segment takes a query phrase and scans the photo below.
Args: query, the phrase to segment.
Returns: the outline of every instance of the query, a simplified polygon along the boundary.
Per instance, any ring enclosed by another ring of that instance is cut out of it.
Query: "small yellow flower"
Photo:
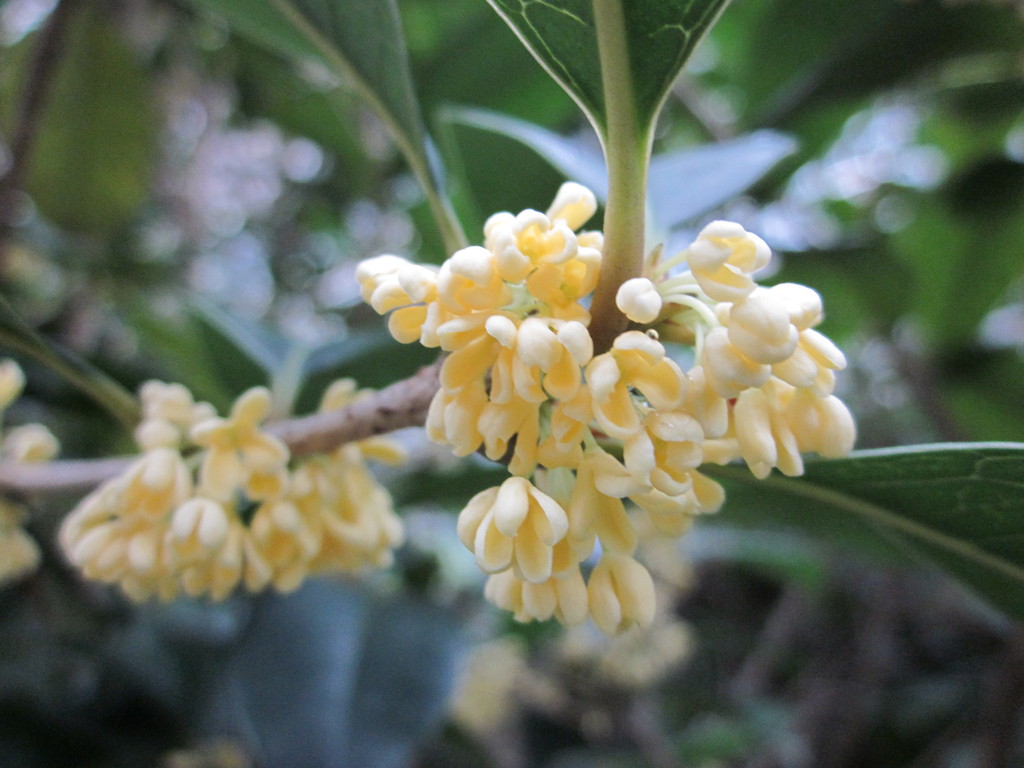
[[[655,409],[672,409],[681,404],[686,395],[684,375],[678,365],[665,355],[664,347],[656,340],[638,331],[627,331],[616,338],[610,351],[594,358],[586,368],[586,377],[591,389],[594,418],[605,433],[612,437],[625,440],[637,433],[641,428],[641,405],[648,405]],[[633,390],[643,395],[645,402],[641,403],[634,399]]]
[[[556,501],[521,477],[510,477],[499,487],[489,489],[477,494],[460,514],[458,522],[458,535],[465,546],[476,555],[478,566],[487,573],[497,573],[512,567],[520,578],[533,583],[544,582],[552,576],[554,563],[554,548],[568,533],[568,519],[565,511]]]
[[[60,446],[58,441],[48,428],[38,423],[24,425],[8,430],[4,436],[2,446],[0,450],[3,460],[18,463],[40,463],[50,461],[59,453]]]
[[[14,360],[6,359],[0,361],[0,411],[7,408],[20,396],[25,384],[25,377],[21,368]]]
[[[39,547],[23,527],[24,516],[20,509],[0,499],[0,585],[14,581],[36,570],[41,558]]]
[[[700,232],[696,241],[690,245],[685,254],[691,270],[699,285],[708,296],[716,301],[731,302],[739,301],[749,295],[757,287],[751,275],[767,266],[771,258],[770,249],[761,238],[744,230],[742,226],[733,222],[716,221],[709,224]]]
[[[595,624],[607,634],[617,634],[634,625],[646,629],[653,623],[656,611],[656,596],[653,582],[649,573],[640,563],[627,555],[605,552],[591,574],[588,583],[589,610]]]
[[[485,598],[500,608],[510,612],[518,622],[541,621],[555,618],[564,625],[571,626],[582,623],[589,615],[587,587],[577,566],[567,574],[555,575],[540,583],[526,581],[510,569],[489,576],[484,589]]]
[[[280,440],[261,431],[258,427],[270,412],[272,398],[265,387],[255,387],[242,394],[235,403],[228,418],[209,418],[195,425],[191,431],[191,440],[207,450],[200,469],[200,485],[204,494],[223,501],[229,501],[238,490],[243,490],[250,499],[257,500],[274,497],[283,493],[286,482],[285,466],[289,458],[289,450]]]

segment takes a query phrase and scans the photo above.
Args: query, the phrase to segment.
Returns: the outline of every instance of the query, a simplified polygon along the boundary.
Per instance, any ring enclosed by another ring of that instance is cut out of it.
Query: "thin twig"
[[[408,427],[423,425],[430,402],[439,387],[438,375],[440,362],[419,370],[417,374],[357,400],[344,409],[268,424],[266,431],[282,439],[289,447],[294,457],[331,451],[343,444]],[[36,464],[0,463],[0,492],[27,494],[46,492],[86,490],[122,472],[137,457],[119,457],[91,460],[65,460]]]

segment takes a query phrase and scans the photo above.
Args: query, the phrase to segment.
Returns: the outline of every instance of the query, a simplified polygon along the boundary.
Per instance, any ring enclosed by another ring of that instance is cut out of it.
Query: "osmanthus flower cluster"
[[[329,453],[294,459],[285,444],[261,428],[271,409],[271,392],[259,386],[239,396],[227,417],[219,417],[209,403],[195,403],[191,392],[181,385],[150,381],[139,391],[145,415],[135,434],[142,453],[124,472],[100,486],[77,506],[61,525],[60,540],[67,557],[89,578],[119,585],[132,599],[169,599],[181,594],[222,599],[240,585],[253,592],[271,586],[284,593],[298,587],[308,575],[323,572],[354,572],[391,563],[392,551],[403,539],[402,524],[393,511],[390,496],[369,471],[366,458],[395,464],[403,455],[395,443],[379,437],[344,445]],[[340,409],[359,396],[351,380],[339,380],[326,391],[320,410]]]
[[[363,298],[388,319],[390,333],[400,342],[416,342],[445,351],[438,390],[425,423],[429,437],[463,456],[478,451],[509,466],[509,479],[473,497],[458,518],[458,534],[488,577],[485,596],[523,621],[555,617],[568,625],[590,618],[609,634],[633,625],[649,626],[655,614],[655,589],[648,571],[636,558],[640,514],[663,536],[682,535],[696,515],[717,510],[725,500],[722,487],[700,471],[701,464],[742,458],[759,478],[775,467],[787,474],[802,473],[801,451],[837,456],[851,450],[855,430],[847,408],[832,394],[834,372],[846,365],[841,352],[813,327],[823,318],[820,297],[811,289],[793,284],[759,287],[752,276],[771,259],[767,245],[735,223],[710,223],[687,249],[619,287],[617,305],[634,324],[596,355],[589,330],[589,297],[597,285],[602,256],[602,234],[578,231],[597,209],[593,193],[576,183],[566,183],[546,212],[497,213],[485,223],[483,246],[464,247],[436,269],[387,254],[362,262],[357,271]],[[685,345],[693,365],[681,368]]]
[[[40,550],[35,541],[23,527],[28,515],[23,507],[7,499],[0,498],[0,584],[13,581],[34,571],[40,562]],[[43,424],[31,423],[4,430],[0,446],[0,460],[13,463],[35,463],[48,461],[56,456],[59,450],[59,442]],[[25,384],[24,373],[14,360],[6,359],[0,362],[0,416],[20,396]]]

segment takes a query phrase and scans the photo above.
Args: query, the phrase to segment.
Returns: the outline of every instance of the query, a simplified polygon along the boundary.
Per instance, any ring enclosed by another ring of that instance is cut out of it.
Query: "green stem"
[[[116,381],[81,358],[47,340],[26,324],[4,298],[0,298],[0,344],[37,362],[53,371],[86,394],[118,420],[129,432],[133,430],[141,417],[140,407],[135,397]]]
[[[650,126],[641,126],[635,105],[622,0],[593,0],[593,5],[607,123],[602,137],[608,171],[609,186],[604,221],[604,254],[599,282],[591,306],[592,321],[590,329],[597,353],[608,349],[617,335],[628,327],[628,319],[616,308],[615,297],[619,286],[627,280],[641,274],[644,260],[645,195],[651,140]]]

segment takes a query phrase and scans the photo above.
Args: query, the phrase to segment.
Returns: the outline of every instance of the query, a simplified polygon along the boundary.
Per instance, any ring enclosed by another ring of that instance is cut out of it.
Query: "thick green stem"
[[[649,126],[640,124],[634,97],[622,0],[593,0],[607,123],[602,136],[608,172],[609,185],[604,222],[604,254],[599,282],[592,302],[590,331],[597,353],[608,349],[617,335],[627,328],[628,320],[615,305],[616,292],[622,283],[641,274],[644,259],[645,195],[651,136]]]

